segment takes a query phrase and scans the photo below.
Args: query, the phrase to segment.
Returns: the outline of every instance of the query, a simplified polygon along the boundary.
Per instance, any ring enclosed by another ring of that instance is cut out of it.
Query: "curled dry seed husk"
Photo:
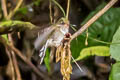
[[[56,51],[56,62],[60,61],[61,57],[61,52],[62,46],[59,46]]]
[[[63,45],[58,47],[56,54],[56,59],[57,63],[61,58],[61,73],[63,76],[63,80],[70,80],[70,75],[72,72],[71,59],[71,55],[70,46],[68,42],[63,44],[65,45],[63,47]]]

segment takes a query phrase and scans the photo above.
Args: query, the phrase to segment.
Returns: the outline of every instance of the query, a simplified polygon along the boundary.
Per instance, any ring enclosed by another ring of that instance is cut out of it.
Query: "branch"
[[[4,21],[6,22],[1,22],[0,25],[0,35],[3,34],[9,33],[14,31],[19,32],[20,31],[24,31],[26,29],[32,29],[36,27],[38,27],[34,25],[29,22],[17,21]]]
[[[16,72],[17,80],[22,80],[21,77],[20,71],[18,65],[17,60],[15,54],[15,52],[13,51],[9,52],[11,53],[12,58],[15,71]],[[7,18],[5,19],[10,20],[11,19],[19,8],[23,1],[24,0],[19,0],[14,10],[10,12]],[[11,34],[8,34],[8,38],[12,45],[14,46],[14,44]],[[14,26],[16,26],[15,24]],[[21,24],[20,23],[20,25],[21,25]],[[11,30],[12,30],[12,29],[11,28]]]
[[[8,14],[7,14],[6,1],[7,0],[1,0],[2,5],[1,3],[3,12],[5,18],[7,19]]]
[[[16,74],[16,79],[18,80],[22,80],[21,77],[20,71],[18,65],[18,63],[16,57],[15,52],[11,50],[12,51],[9,51],[10,54],[8,55],[11,55],[12,62],[14,69],[14,70]],[[14,45],[13,42],[14,42],[12,38],[13,37],[8,36],[10,43],[8,44]]]
[[[14,15],[21,5],[23,1],[24,0],[19,0],[19,1],[14,10],[10,12],[8,16],[8,20],[10,20]]]
[[[45,79],[47,74],[45,75],[38,70],[26,57],[24,57],[20,51],[12,45],[8,45],[9,48],[13,50],[16,54],[17,55],[26,63],[31,67],[36,74],[44,79],[44,77]]]
[[[119,0],[111,0],[107,5],[94,16],[84,25],[76,32],[71,36],[71,41],[82,33],[89,27],[91,27],[89,26],[93,23],[100,17],[109,9]]]
[[[0,42],[7,46],[9,49],[13,50],[16,54],[17,55],[27,64],[29,65],[29,68],[30,66],[33,71],[34,72],[40,77],[44,79],[45,80],[51,80],[47,74],[45,74],[41,71],[36,68],[32,63],[33,62],[31,62],[24,56],[23,56],[21,51],[20,51],[11,44],[7,44],[6,40],[4,38],[0,37]]]
[[[21,77],[20,71],[18,65],[18,64],[15,53],[12,51],[11,50],[11,54],[13,61],[13,65],[16,73],[17,79],[18,80],[22,80]]]
[[[9,61],[8,66],[10,67],[11,71],[10,75],[11,73],[11,79],[14,80],[15,80],[16,76],[15,75],[14,63],[13,62],[12,57],[8,49],[9,48],[6,48],[6,52],[9,58]],[[5,41],[1,39],[1,36],[0,39],[0,43],[1,41],[4,45],[6,47],[7,47],[5,43],[4,44],[3,42],[5,42]]]

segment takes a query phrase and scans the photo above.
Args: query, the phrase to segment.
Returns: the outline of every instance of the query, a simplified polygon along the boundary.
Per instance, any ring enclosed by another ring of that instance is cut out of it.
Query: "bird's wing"
[[[39,35],[37,39],[35,40],[34,45],[34,46],[37,50],[41,48],[46,42],[51,33],[55,30],[56,27],[51,26],[47,28],[46,28],[42,30],[41,29],[40,35],[38,32]]]

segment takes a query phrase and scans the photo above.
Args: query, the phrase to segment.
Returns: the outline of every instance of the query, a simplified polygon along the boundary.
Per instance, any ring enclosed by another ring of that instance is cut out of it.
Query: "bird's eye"
[[[60,23],[60,24],[64,25],[65,24],[62,20]]]

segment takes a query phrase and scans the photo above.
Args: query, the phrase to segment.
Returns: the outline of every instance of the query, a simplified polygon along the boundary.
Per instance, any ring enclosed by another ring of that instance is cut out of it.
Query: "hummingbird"
[[[56,48],[61,45],[63,40],[65,36],[69,31],[69,21],[64,18],[62,18],[55,24],[54,24],[43,30],[36,40],[35,39],[34,46],[36,50],[39,50],[40,61],[40,65],[42,63],[45,56],[46,49],[49,47],[56,47]]]

